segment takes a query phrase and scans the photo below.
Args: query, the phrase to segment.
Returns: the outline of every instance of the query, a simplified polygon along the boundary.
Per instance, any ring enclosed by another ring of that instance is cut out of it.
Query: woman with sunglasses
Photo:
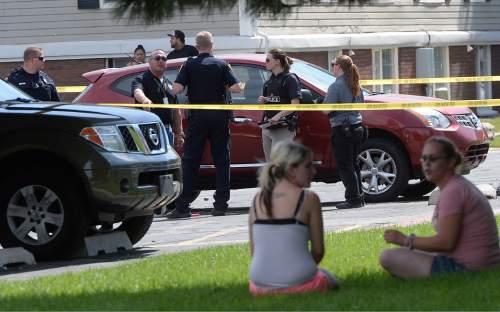
[[[286,55],[285,51],[278,49],[273,49],[267,52],[266,61],[266,69],[272,73],[269,79],[264,84],[263,91],[263,95],[258,98],[259,103],[264,104],[299,104],[301,97],[301,90],[299,81],[296,75],[289,72],[293,62],[291,58]],[[295,133],[295,129],[298,118],[297,113],[292,111],[264,111],[263,118],[261,122],[263,148],[266,160],[269,161],[272,147],[278,142],[285,140],[293,140]]]
[[[406,235],[396,230],[385,230],[384,237],[386,242],[401,246],[401,248],[383,250],[380,258],[380,263],[388,272],[395,276],[405,278],[413,278],[434,276],[442,273],[461,272],[481,270],[500,266],[500,255],[499,240],[496,222],[492,209],[487,199],[476,186],[456,172],[460,167],[462,158],[453,142],[446,138],[436,136],[429,139],[424,146],[421,158],[422,168],[426,179],[439,187],[440,195],[433,214],[432,223],[436,231],[436,235],[428,236],[417,236],[413,234]]]
[[[364,204],[360,169],[357,163],[358,148],[360,144],[365,136],[365,130],[362,124],[362,115],[357,111],[333,111],[331,112],[326,112],[329,116],[332,129],[331,142],[337,166],[337,170],[346,189],[345,194],[346,201],[340,203],[335,206],[339,209],[345,209],[362,207]],[[340,103],[363,103],[364,99],[359,80],[359,74],[358,69],[349,56],[343,55],[336,57],[331,64],[331,70],[336,79],[329,87],[324,102],[325,104]]]

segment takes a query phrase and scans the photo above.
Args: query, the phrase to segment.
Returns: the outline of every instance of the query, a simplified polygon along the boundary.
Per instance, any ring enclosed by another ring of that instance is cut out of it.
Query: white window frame
[[[436,49],[443,49],[443,76],[441,77],[448,77],[450,76],[449,63],[449,48],[448,46],[445,46],[441,47],[434,47],[434,53],[435,55]],[[432,87],[432,96],[436,97],[436,89],[439,87],[443,87],[447,88],[448,92],[448,101],[451,97],[451,90],[450,83],[443,83],[439,84],[433,84]],[[439,76],[439,77],[435,74],[433,75],[438,78],[442,76]],[[436,67],[436,63],[434,61],[434,68]],[[436,73],[435,69],[434,72]]]
[[[398,48],[373,48],[372,51],[372,79],[383,79],[383,63],[382,65],[383,59],[382,54],[383,50],[391,50],[392,56],[391,55],[392,67],[392,77],[386,79],[398,79],[399,77],[398,51]],[[374,85],[372,88],[373,91],[384,92],[384,85]],[[397,84],[392,85],[392,89],[391,93],[399,93],[399,85]],[[379,66],[380,70],[380,74],[378,77],[376,74],[375,66]],[[376,52],[380,52],[380,59],[376,60]]]
[[[342,55],[342,49],[340,48],[335,48],[333,49],[328,51],[328,58],[327,69],[330,73],[331,71],[331,62],[338,56]]]
[[[475,62],[475,71],[477,76],[491,76],[491,50],[489,45],[482,45],[480,46],[475,46],[476,51]],[[486,81],[482,82],[476,82],[476,91],[477,99],[491,99],[492,95],[492,85],[491,81]],[[486,67],[484,72],[481,72],[480,64],[481,60],[481,51],[486,52],[483,54],[485,58],[484,60]],[[485,92],[483,96],[481,96],[481,89],[484,88]]]
[[[445,0],[418,0],[416,1],[418,4],[429,5],[435,5],[446,4],[447,1]]]

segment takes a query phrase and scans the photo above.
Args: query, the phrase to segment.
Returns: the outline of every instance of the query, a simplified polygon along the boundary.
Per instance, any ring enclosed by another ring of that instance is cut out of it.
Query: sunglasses
[[[157,56],[153,58],[155,59],[154,60],[158,61],[162,60],[163,61],[167,61],[167,57],[163,56]]]
[[[338,63],[332,62],[331,65],[333,67],[336,65],[340,65]]]
[[[271,59],[267,58],[265,60],[266,64],[267,63],[271,61]]]
[[[421,162],[425,162],[428,161],[432,163],[435,162],[440,159],[446,159],[446,157],[444,156],[426,155],[425,154],[421,156],[420,159]]]
[[[40,57],[34,57],[37,59],[41,61],[44,61],[44,57],[42,56],[38,56]]]

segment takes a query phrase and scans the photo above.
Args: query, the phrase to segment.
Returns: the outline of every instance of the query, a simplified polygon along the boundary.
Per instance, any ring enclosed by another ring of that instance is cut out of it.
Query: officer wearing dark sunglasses
[[[214,195],[214,208],[211,215],[218,216],[225,215],[228,206],[227,202],[230,196],[230,135],[229,128],[230,114],[223,110],[190,110],[186,138],[182,160],[183,190],[176,202],[176,209],[167,215],[168,219],[189,218],[191,214],[189,206],[192,198],[192,193],[196,188],[200,164],[206,140],[210,141],[213,162],[216,168],[216,191]],[[240,84],[227,62],[216,58],[212,55],[213,38],[210,32],[202,31],[196,35],[196,47],[200,53],[196,58],[189,58],[181,69],[173,86],[173,94],[179,94],[187,87],[187,93],[190,104],[218,104],[227,102],[226,93],[226,87],[232,92],[241,92]]]
[[[44,68],[44,57],[42,48],[34,47],[29,47],[24,52],[23,57],[24,61],[22,66],[17,68],[8,76],[7,81],[31,96],[36,99],[42,101],[60,101],[60,98],[57,92],[54,81],[44,72],[40,70]]]
[[[166,61],[167,59],[165,51],[159,49],[152,51],[149,60],[149,69],[134,79],[132,83],[132,93],[135,99],[136,103],[145,104],[177,104],[177,98],[172,92],[164,75],[166,68]],[[179,109],[159,108],[152,108],[151,111],[160,117],[165,127],[170,143],[174,145],[176,149],[180,148],[184,142],[184,135],[182,127],[182,117]]]

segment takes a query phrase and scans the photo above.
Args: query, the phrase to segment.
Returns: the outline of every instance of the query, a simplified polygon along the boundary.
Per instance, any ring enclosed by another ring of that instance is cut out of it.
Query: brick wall
[[[467,46],[449,46],[449,65],[450,77],[463,76],[475,76],[475,51],[467,52]],[[451,100],[465,100],[476,99],[476,88],[475,83],[451,83]]]
[[[80,60],[60,60],[46,61],[45,68],[43,69],[51,78],[55,80],[57,86],[85,86],[89,83],[82,77],[83,73],[107,67],[106,66],[105,59],[82,59]],[[6,78],[15,67],[22,65],[22,62],[6,62],[4,63],[0,63],[0,77]],[[65,94],[60,94],[64,101],[72,101],[79,93],[63,93]]]
[[[500,74],[500,45],[492,45],[490,49],[491,49],[491,74],[495,76]],[[492,82],[492,98],[496,99],[500,99],[500,82]],[[497,106],[493,108],[500,112],[500,106]]]
[[[399,74],[399,78],[403,79],[406,78],[416,78],[416,47],[406,47],[404,48],[398,48],[398,60]],[[413,84],[403,84],[399,86],[399,92],[403,94],[421,95],[425,95],[425,85]]]
[[[316,65],[326,69],[328,69],[328,52],[324,51],[320,51],[322,52],[287,52],[287,53],[290,57],[297,58]]]

